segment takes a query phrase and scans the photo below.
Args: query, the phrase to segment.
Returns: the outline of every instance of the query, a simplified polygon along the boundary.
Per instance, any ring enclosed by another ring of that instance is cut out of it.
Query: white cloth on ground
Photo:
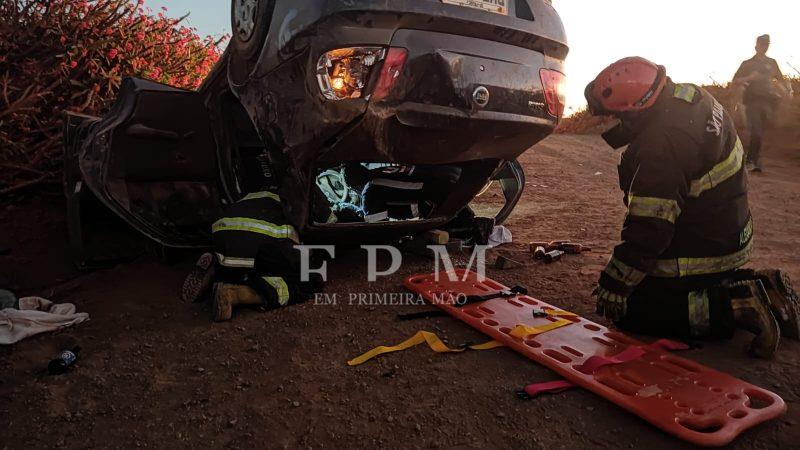
[[[85,313],[76,313],[76,308],[74,304],[67,303],[63,304],[55,304],[48,300],[37,297],[27,297],[19,300],[19,309],[8,308],[0,311],[0,345],[9,345],[38,334],[53,331],[82,323],[89,320],[89,315]]]
[[[496,247],[513,242],[513,236],[510,230],[504,226],[495,226],[488,240],[488,246],[492,248]]]

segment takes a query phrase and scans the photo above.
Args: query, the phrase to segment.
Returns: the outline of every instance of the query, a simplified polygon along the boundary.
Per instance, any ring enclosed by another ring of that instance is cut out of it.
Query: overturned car
[[[198,91],[186,91],[140,79],[126,79],[114,106],[104,118],[69,115],[65,130],[66,180],[72,242],[84,258],[92,257],[84,247],[89,228],[98,228],[90,215],[100,209],[109,210],[135,230],[166,247],[203,247],[210,243],[210,224],[220,216],[222,208],[253,192],[268,190],[279,194],[286,215],[305,240],[318,241],[336,238],[403,235],[445,226],[458,217],[471,214],[469,204],[495,180],[505,204],[492,215],[501,223],[515,207],[524,186],[524,173],[515,158],[553,132],[563,111],[563,63],[568,51],[561,20],[549,0],[233,0],[232,5],[233,38],[223,58]]]

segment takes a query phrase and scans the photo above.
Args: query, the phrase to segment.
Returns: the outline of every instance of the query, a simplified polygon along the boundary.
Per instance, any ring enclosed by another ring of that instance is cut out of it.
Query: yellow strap
[[[347,362],[348,366],[355,366],[360,365],[378,356],[389,353],[406,350],[426,342],[434,352],[441,353],[456,353],[465,351],[466,348],[453,349],[444,344],[436,334],[425,331],[420,331],[409,339],[395,346],[380,346],[369,351]],[[476,350],[488,350],[504,346],[502,343],[495,341],[490,341],[483,344],[469,346],[469,349]]]
[[[530,337],[542,334],[574,323],[574,322],[564,319],[545,325],[536,327],[532,327],[524,325],[517,325],[509,334],[514,337],[521,339],[526,339]]]
[[[493,349],[506,346],[495,339],[482,344],[471,345],[465,348],[452,349],[442,342],[436,334],[425,331],[420,331],[409,339],[395,346],[379,346],[347,362],[351,366],[360,365],[380,355],[405,350],[426,342],[435,353],[459,353],[467,349],[480,351]],[[546,325],[535,327],[520,325],[516,326],[509,334],[514,337],[525,339],[531,336],[542,334],[575,323],[569,320],[561,319]],[[555,317],[578,317],[576,313],[560,310],[545,310],[548,316]]]
[[[578,317],[578,315],[574,313],[566,311],[560,310],[545,310],[545,311],[548,316],[555,317]]]
[[[505,347],[504,343],[494,340],[483,343],[485,344],[472,345],[467,348],[480,351],[483,350],[489,350],[501,347]]]

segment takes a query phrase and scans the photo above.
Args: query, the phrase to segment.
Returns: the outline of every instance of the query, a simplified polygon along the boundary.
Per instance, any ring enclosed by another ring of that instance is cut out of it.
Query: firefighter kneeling
[[[730,338],[737,327],[756,334],[749,351],[756,356],[770,358],[777,349],[781,336],[799,339],[798,299],[787,276],[776,270],[758,272],[739,269],[749,262],[753,245],[753,221],[748,204],[746,172],[743,167],[744,150],[731,118],[719,102],[703,89],[691,84],[677,84],[667,77],[665,68],[641,58],[625,58],[606,69],[585,89],[590,111],[597,115],[610,115],[620,119],[620,124],[603,135],[613,148],[629,147],[623,152],[619,168],[620,185],[628,212],[622,232],[622,243],[617,246],[596,290],[598,311],[622,329],[643,334],[699,338],[706,337]]]
[[[240,305],[265,306],[268,310],[306,301],[322,290],[323,282],[318,277],[306,282],[300,280],[300,252],[295,246],[300,243],[296,228],[286,223],[279,196],[270,192],[261,192],[248,195],[230,207],[225,217],[217,221],[212,228],[215,253],[204,254],[184,282],[181,296],[184,301],[196,303],[213,284],[213,308],[215,321],[231,320],[233,308]]]

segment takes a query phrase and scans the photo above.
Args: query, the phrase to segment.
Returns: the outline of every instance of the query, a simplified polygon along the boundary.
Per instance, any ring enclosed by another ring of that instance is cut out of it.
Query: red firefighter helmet
[[[628,57],[614,63],[601,72],[595,80],[587,86],[586,97],[591,111],[595,114],[613,114],[644,111],[652,106],[656,102],[666,83],[666,69],[650,61],[640,57]]]

